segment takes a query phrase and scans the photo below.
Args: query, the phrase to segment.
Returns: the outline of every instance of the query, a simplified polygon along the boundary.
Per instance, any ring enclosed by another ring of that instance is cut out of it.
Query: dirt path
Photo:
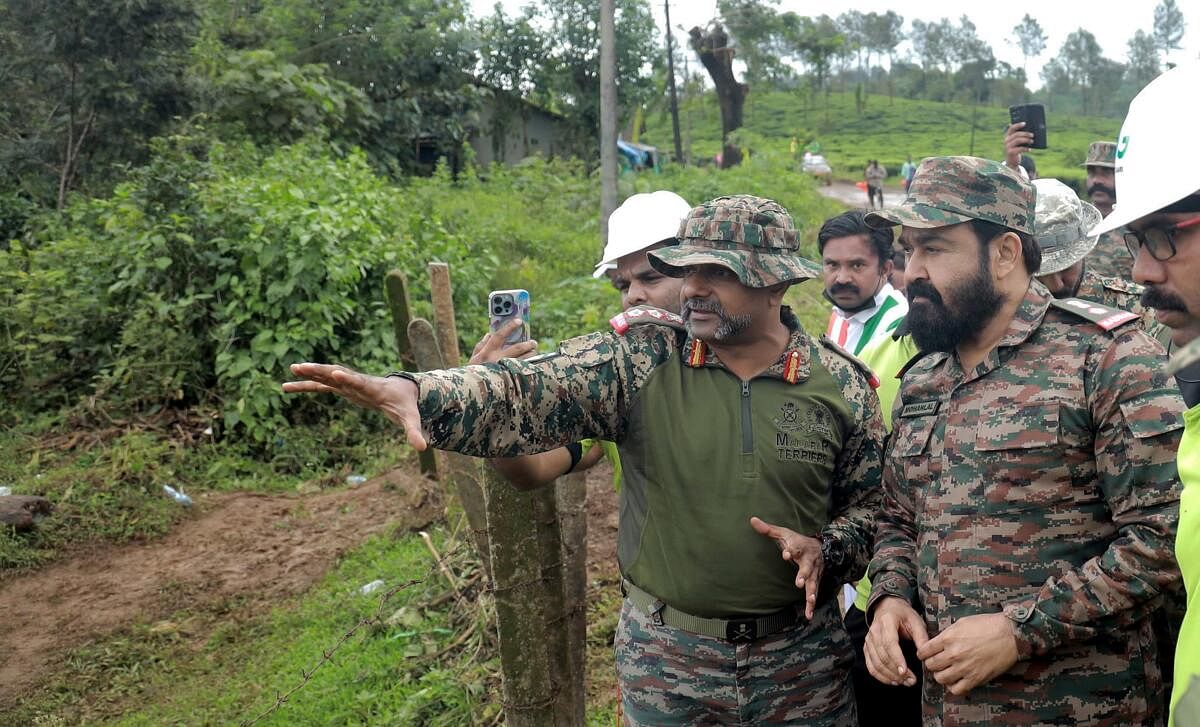
[[[443,514],[436,485],[397,469],[355,488],[305,496],[246,494],[218,495],[201,502],[199,513],[162,539],[140,544],[103,547],[0,585],[0,644],[4,644],[0,668],[0,705],[6,705],[44,680],[71,649],[76,648],[136,621],[165,617],[178,608],[199,606],[238,595],[269,604],[303,591],[322,576],[340,554],[394,523],[413,529],[424,527]]]
[[[858,188],[852,183],[841,181],[835,181],[828,186],[818,184],[817,189],[822,195],[840,202],[854,209],[860,209],[865,208],[867,201],[866,193]],[[901,189],[885,187],[884,192],[884,207],[896,206],[904,200],[905,196]]]
[[[132,623],[163,618],[180,608],[194,608],[232,597],[249,597],[252,602],[272,604],[302,592],[323,576],[339,555],[395,523],[406,529],[421,529],[443,515],[436,484],[399,468],[369,481],[360,487],[310,495],[221,494],[201,500],[196,515],[160,540],[124,546],[105,546],[0,584],[0,707],[7,706],[48,679],[71,650],[104,637]],[[588,472],[588,583],[615,584],[617,508],[609,467],[604,462]]]

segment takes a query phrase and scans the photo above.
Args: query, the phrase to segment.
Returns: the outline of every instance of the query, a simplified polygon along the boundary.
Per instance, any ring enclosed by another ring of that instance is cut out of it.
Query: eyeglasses
[[[1140,248],[1145,247],[1151,256],[1158,261],[1165,261],[1176,255],[1177,251],[1175,240],[1175,231],[1195,226],[1200,224],[1200,216],[1184,220],[1167,228],[1154,228],[1141,232],[1129,231],[1124,234],[1124,242],[1131,256],[1136,259]]]

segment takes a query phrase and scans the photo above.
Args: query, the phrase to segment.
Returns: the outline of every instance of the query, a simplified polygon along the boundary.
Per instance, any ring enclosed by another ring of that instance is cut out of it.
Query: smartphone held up
[[[1038,149],[1048,149],[1045,110],[1043,104],[1021,104],[1009,107],[1011,123],[1025,122],[1023,130],[1033,134],[1033,140],[1029,148]]]
[[[489,330],[494,333],[510,321],[515,320],[520,320],[522,325],[508,335],[504,341],[505,345],[511,345],[529,340],[530,293],[523,289],[492,291],[489,295]]]

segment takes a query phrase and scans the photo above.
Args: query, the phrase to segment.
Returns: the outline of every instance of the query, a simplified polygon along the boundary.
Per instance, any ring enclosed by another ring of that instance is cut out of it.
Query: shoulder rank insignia
[[[650,306],[635,306],[611,318],[609,322],[615,332],[619,335],[624,335],[632,325],[649,324],[655,324],[666,325],[680,331],[684,328],[683,318],[666,310]]]
[[[1067,311],[1094,323],[1103,330],[1110,331],[1128,322],[1139,320],[1139,315],[1130,312],[1110,307],[1091,301],[1075,298],[1050,300],[1051,306]]]

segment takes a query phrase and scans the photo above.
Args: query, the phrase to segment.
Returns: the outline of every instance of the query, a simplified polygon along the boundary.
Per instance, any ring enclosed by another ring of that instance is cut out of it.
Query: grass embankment
[[[868,94],[862,114],[857,111],[853,93],[835,93],[818,97],[807,106],[803,95],[780,92],[757,93],[752,90],[745,107],[745,125],[752,152],[763,150],[787,153],[792,136],[798,136],[801,143],[813,138],[819,140],[837,178],[858,182],[869,159],[877,159],[889,170],[891,184],[899,184],[895,176],[908,154],[916,161],[927,156],[969,154],[989,158],[1003,157],[1003,135],[1009,121],[1008,108],[904,99]],[[1057,177],[1081,190],[1084,177],[1082,166],[1090,142],[1117,138],[1121,119],[1060,114],[1047,110],[1048,149],[1032,151],[1040,176]],[[681,109],[681,125],[690,131],[694,158],[710,158],[720,150],[720,113],[714,95],[689,100]],[[642,141],[666,149],[672,147],[670,118],[663,113],[650,116]],[[974,118],[974,146],[970,143]]]

